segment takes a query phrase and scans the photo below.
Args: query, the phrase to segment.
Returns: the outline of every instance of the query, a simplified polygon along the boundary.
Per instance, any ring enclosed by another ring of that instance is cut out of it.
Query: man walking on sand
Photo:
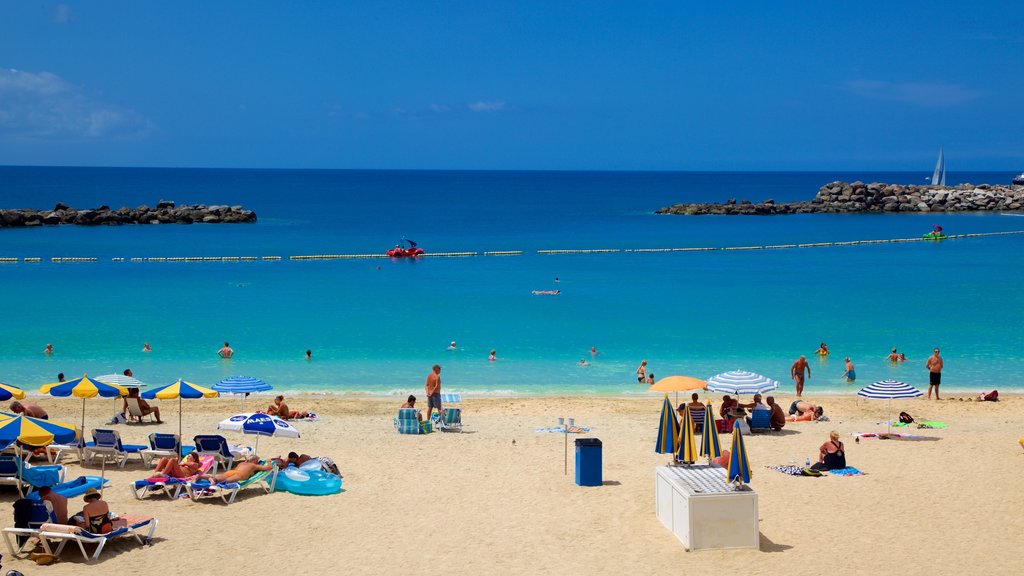
[[[426,418],[429,422],[431,418],[433,408],[437,408],[439,415],[441,415],[442,408],[441,401],[441,380],[440,375],[441,369],[441,365],[434,365],[431,373],[427,375],[425,386],[425,391],[428,398],[428,403]]]
[[[935,348],[932,355],[926,362],[926,367],[929,372],[929,376],[928,399],[931,399],[932,389],[935,388],[935,399],[940,401],[939,394],[939,388],[941,381],[941,372],[944,366],[943,360],[941,357],[939,348]]]
[[[805,356],[801,355],[797,361],[791,366],[791,379],[795,380],[796,386],[796,397],[801,397],[804,384],[804,371],[806,370],[807,379],[811,377],[811,371]]]

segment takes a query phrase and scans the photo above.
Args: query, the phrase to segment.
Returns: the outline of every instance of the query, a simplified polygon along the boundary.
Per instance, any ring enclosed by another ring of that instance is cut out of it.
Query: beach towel
[[[779,466],[766,466],[766,468],[772,469],[787,475],[796,476],[821,477],[821,473],[817,471],[793,465],[783,465]]]
[[[288,421],[299,421],[312,422],[316,422],[320,420],[318,416],[314,412],[309,412],[305,418],[292,418]]]
[[[829,470],[828,473],[839,476],[851,476],[866,475],[856,468],[852,467],[845,467],[847,468]]]
[[[926,422],[916,422],[917,428],[931,429],[936,428],[946,428],[947,426],[946,422],[932,421],[928,421]],[[898,422],[893,424],[894,427],[906,427],[911,424],[906,423],[902,423]]]
[[[870,438],[893,439],[904,439],[927,438],[926,436],[913,434],[903,433],[858,433],[855,432],[850,434],[857,438]]]
[[[561,427],[541,428],[535,429],[535,433],[567,433],[580,434],[589,432],[592,428],[586,427],[571,426],[567,429]]]

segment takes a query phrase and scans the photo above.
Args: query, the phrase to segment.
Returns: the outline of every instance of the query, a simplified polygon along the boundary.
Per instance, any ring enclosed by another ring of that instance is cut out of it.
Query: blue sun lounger
[[[146,449],[146,445],[123,444],[118,432],[114,430],[94,429],[92,433],[94,442],[90,445],[86,445],[84,449],[84,461],[90,461],[98,457],[105,459],[111,459],[122,469],[129,457],[134,454],[139,455],[142,461],[141,451]]]
[[[14,502],[15,526],[2,529],[2,533],[7,549],[12,557],[16,557],[20,554],[27,552],[26,547],[33,537],[38,537],[40,528],[47,523],[51,523],[57,521],[48,502],[37,500],[33,501],[25,499]],[[19,516],[27,511],[29,516],[26,522],[19,521]],[[15,539],[17,546],[12,545],[12,535]],[[22,526],[16,526],[20,522]]]
[[[46,552],[58,557],[69,542],[75,542],[87,562],[96,561],[108,542],[123,537],[133,537],[142,545],[150,544],[159,521],[152,517],[126,517],[129,521],[128,525],[103,534],[94,534],[80,528],[55,524],[43,524],[39,531],[38,536]],[[85,548],[86,544],[97,545],[92,555],[88,554]],[[52,541],[60,542],[55,549],[51,548]]]

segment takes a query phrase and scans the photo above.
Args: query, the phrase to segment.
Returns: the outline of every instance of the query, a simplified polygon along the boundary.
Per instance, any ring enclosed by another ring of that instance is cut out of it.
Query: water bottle
[[[809,458],[808,457],[805,461],[805,465],[806,467],[810,467],[811,463]]]

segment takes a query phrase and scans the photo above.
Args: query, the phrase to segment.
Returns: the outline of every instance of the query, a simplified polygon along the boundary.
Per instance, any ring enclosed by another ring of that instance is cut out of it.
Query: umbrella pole
[[[567,425],[563,429],[564,442],[565,446],[564,459],[564,475],[567,475],[567,440],[568,434]]]
[[[83,443],[84,445],[85,421],[85,398],[83,398],[82,401],[82,429]]]
[[[105,468],[106,456],[102,457],[101,472],[101,476],[100,493],[102,499],[104,489],[105,479]]]
[[[179,436],[178,449],[179,447],[178,459],[180,460],[182,456],[182,438],[181,440],[182,432],[182,400],[179,394]]]

